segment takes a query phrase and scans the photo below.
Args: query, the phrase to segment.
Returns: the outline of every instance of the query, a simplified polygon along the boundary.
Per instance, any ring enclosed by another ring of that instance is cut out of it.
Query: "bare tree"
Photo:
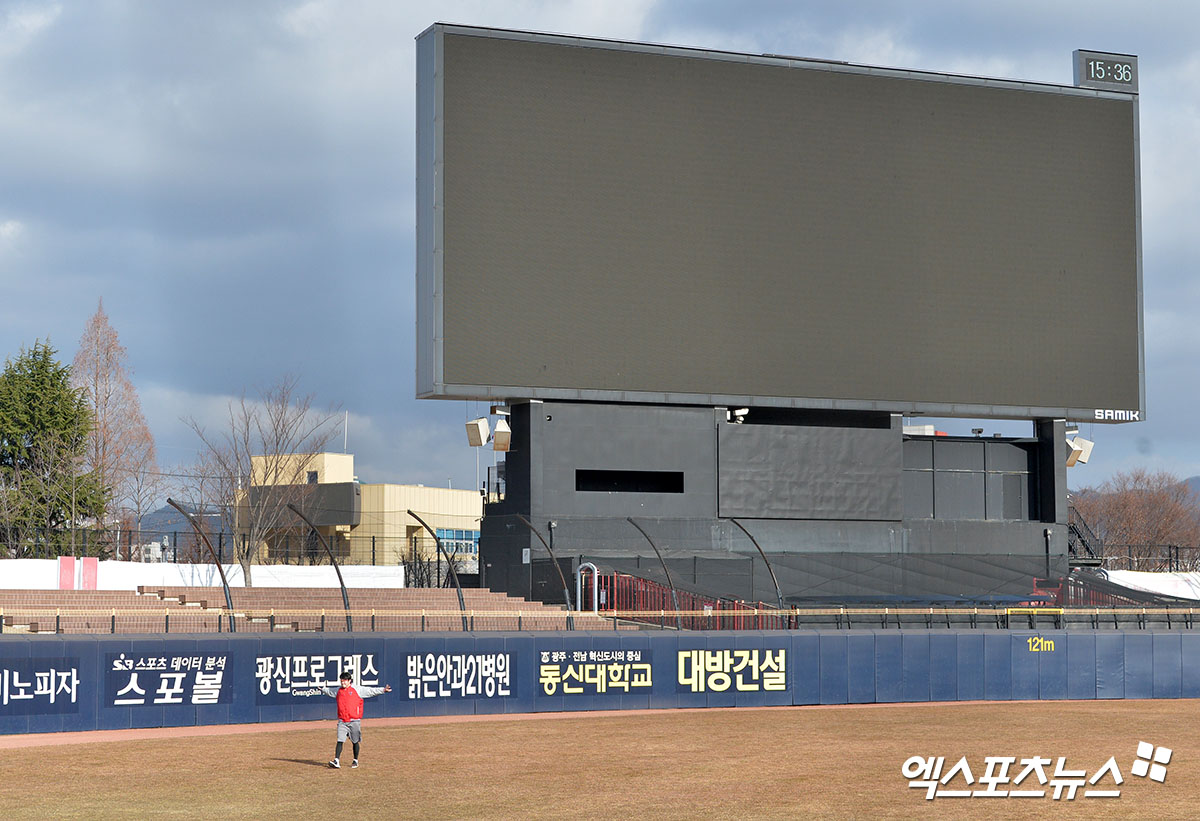
[[[198,520],[206,524],[207,530],[230,530],[234,523],[234,505],[237,483],[236,477],[222,473],[222,468],[208,448],[198,451],[195,463],[178,466],[173,472],[180,476],[178,491],[185,507],[198,516]]]
[[[126,489],[125,502],[129,520],[135,531],[137,544],[140,546],[142,542],[141,530],[144,517],[151,512],[164,496],[168,488],[167,478],[159,471],[154,440],[148,437],[140,440],[131,450],[129,464],[130,471],[125,480]]]
[[[180,477],[174,491],[178,493],[183,506],[196,516],[197,521],[206,536],[215,544],[219,544],[218,532],[231,532],[234,524],[234,505],[236,497],[236,477],[221,473],[222,469],[208,449],[198,451],[195,463],[177,466],[172,472]],[[190,526],[186,526],[184,532],[175,534],[180,541],[175,545],[174,557],[179,561],[190,563],[201,563],[209,561],[203,544]]]
[[[147,450],[152,463],[154,456],[154,442],[142,412],[138,396],[125,365],[126,351],[109,321],[101,300],[95,313],[87,323],[71,368],[72,385],[83,391],[93,412],[93,421],[85,452],[85,467],[107,492],[101,524],[115,517],[122,506],[129,506],[138,483],[138,470],[146,471]]]
[[[1127,472],[1120,472],[1098,487],[1083,489],[1073,495],[1073,502],[1087,523],[1108,546],[1121,545],[1133,558],[1149,558],[1165,546],[1200,546],[1200,500],[1180,477],[1164,471],[1152,472],[1138,469]]]
[[[251,564],[277,532],[296,530],[296,517],[287,508],[288,502],[301,506],[310,489],[307,476],[316,455],[324,450],[337,429],[339,418],[336,407],[323,412],[313,410],[313,396],[297,394],[298,378],[286,375],[277,383],[260,391],[256,398],[241,397],[228,403],[228,418],[219,432],[210,432],[193,417],[185,420],[203,442],[203,458],[212,472],[207,479],[210,494],[204,503],[222,508],[235,536],[235,555],[242,568],[246,586],[251,585]]]

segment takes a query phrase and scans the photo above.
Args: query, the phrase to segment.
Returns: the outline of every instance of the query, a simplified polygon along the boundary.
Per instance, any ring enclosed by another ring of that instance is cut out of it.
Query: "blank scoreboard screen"
[[[418,39],[418,395],[425,397],[567,398],[710,403],[753,401],[779,405],[968,415],[1093,417],[1095,409],[1143,410],[1136,95],[1043,85],[437,25]]]

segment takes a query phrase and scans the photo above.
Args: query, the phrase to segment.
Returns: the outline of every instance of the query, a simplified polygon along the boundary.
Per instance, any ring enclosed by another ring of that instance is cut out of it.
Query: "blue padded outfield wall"
[[[342,669],[351,668],[360,684],[393,686],[393,692],[368,702],[366,717],[620,709],[980,700],[1166,698],[1200,698],[1200,632],[921,631],[759,632],[628,632],[248,635],[212,634],[139,638],[84,635],[0,638],[0,734],[326,719],[335,715],[332,701],[318,694],[320,686],[335,685]]]

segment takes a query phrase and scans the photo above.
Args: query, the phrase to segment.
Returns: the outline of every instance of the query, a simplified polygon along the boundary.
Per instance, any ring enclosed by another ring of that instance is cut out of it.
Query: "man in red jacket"
[[[363,700],[391,691],[390,684],[383,687],[367,687],[355,688],[352,684],[352,674],[348,670],[340,674],[339,688],[335,690],[329,687],[322,688],[323,694],[335,698],[337,702],[338,720],[335,756],[329,763],[330,768],[340,768],[340,757],[345,740],[349,737],[353,746],[353,760],[350,768],[358,768],[361,737],[361,719],[363,715]]]

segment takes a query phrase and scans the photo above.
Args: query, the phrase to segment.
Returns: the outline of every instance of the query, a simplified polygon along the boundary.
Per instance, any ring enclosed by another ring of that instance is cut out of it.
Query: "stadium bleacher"
[[[214,632],[230,630],[224,591],[221,587],[141,587],[136,591],[0,590],[0,614],[5,632],[32,633],[115,633]],[[563,608],[517,599],[485,589],[463,589],[463,608],[461,612],[456,590],[419,588],[355,588],[348,591],[351,617],[355,631],[427,631],[462,630],[465,616],[468,630],[561,630],[567,627],[568,612]],[[239,632],[308,631],[345,631],[346,613],[339,588],[231,587],[235,630]],[[613,629],[613,621],[587,613],[571,613],[576,629]]]

